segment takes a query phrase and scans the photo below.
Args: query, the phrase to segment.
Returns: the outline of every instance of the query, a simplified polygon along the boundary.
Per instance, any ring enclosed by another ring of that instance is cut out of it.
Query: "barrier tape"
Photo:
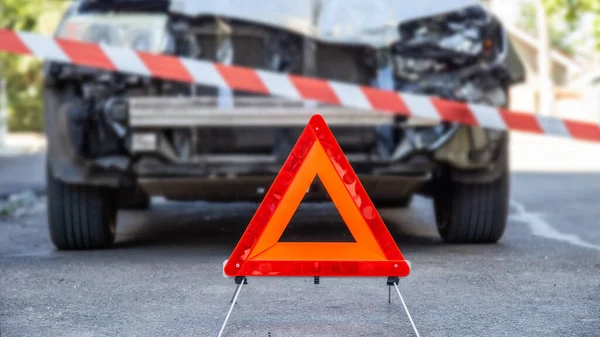
[[[312,100],[341,106],[373,110],[418,118],[451,122],[499,130],[510,130],[563,137],[589,141],[600,142],[600,125],[589,123],[512,111],[496,107],[445,100],[435,97],[383,90],[375,88],[288,74],[228,65],[180,57],[136,51],[132,49],[87,43],[44,36],[27,32],[23,32],[0,29],[0,52],[34,56],[41,59],[170,80],[278,96],[301,100]]]

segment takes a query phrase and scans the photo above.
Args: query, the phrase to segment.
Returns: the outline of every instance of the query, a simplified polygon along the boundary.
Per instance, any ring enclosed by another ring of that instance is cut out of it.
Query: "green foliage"
[[[600,0],[543,0],[547,12],[549,16],[556,16],[562,18],[569,26],[570,30],[575,30],[581,22],[581,18],[585,15],[591,15],[594,19],[594,35],[596,48],[600,50]]]
[[[570,22],[576,22],[582,13],[599,13],[600,9],[600,3],[596,0],[542,0],[545,6],[548,13],[552,14],[559,13],[563,14],[566,20]]]
[[[564,20],[563,18],[557,15],[549,14],[548,16],[550,45],[554,48],[558,49],[569,55],[574,55],[578,41],[573,41],[570,37],[572,31],[571,27],[558,24],[557,21]],[[536,13],[536,9],[533,3],[529,2],[524,4],[521,10],[521,15],[517,22],[518,26],[533,36],[537,36]]]
[[[542,0],[545,7],[549,26],[549,35],[551,47],[561,50],[567,54],[574,55],[577,48],[593,39],[597,49],[600,50],[600,0]],[[517,23],[519,27],[534,36],[537,36],[536,15],[536,9],[533,2],[525,2],[521,10],[521,15]],[[573,32],[578,30],[584,18],[594,20],[595,25],[593,35],[589,35],[574,37]]]
[[[4,77],[8,84],[8,99],[9,103],[8,120],[9,129],[13,131],[41,131],[43,127],[43,110],[42,63],[32,58],[5,54],[0,54],[0,77]],[[6,29],[30,31],[46,34],[51,34],[53,29],[57,25],[61,15],[68,5],[69,1],[43,0],[0,0],[0,27]]]

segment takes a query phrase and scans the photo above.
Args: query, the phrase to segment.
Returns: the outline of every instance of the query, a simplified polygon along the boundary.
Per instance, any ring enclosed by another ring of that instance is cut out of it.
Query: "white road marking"
[[[530,228],[533,235],[549,239],[566,242],[577,246],[591,249],[600,250],[600,246],[586,242],[576,235],[563,233],[552,227],[549,223],[544,220],[544,215],[541,213],[536,213],[528,212],[523,205],[511,199],[510,204],[514,211],[509,217],[510,220],[518,221],[527,224]]]

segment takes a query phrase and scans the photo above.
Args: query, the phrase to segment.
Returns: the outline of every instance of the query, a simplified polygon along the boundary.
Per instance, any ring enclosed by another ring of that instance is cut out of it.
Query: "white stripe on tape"
[[[328,82],[334,91],[343,106],[368,109],[373,109],[370,103],[364,95],[364,94],[357,85],[351,85],[333,81]]]
[[[270,94],[283,97],[300,100],[302,98],[296,88],[291,82],[287,74],[277,74],[267,71],[257,70],[256,72],[270,93]]]
[[[205,85],[210,86],[214,86],[220,88],[230,89],[230,87],[223,78],[218,71],[213,63],[205,61],[195,60],[187,58],[181,58],[180,60],[189,73],[191,74],[197,84]]]
[[[100,47],[115,66],[117,69],[123,72],[145,76],[151,76],[152,74],[136,53],[132,50],[110,46],[104,44],[100,44]]]
[[[473,113],[479,125],[483,127],[505,130],[507,129],[506,125],[498,109],[494,107],[476,104],[469,104],[468,106]]]
[[[438,111],[431,101],[429,97],[420,95],[401,93],[403,94],[399,94],[401,98],[407,106],[410,112],[412,117],[415,117],[432,120],[441,120],[441,117]]]
[[[537,116],[537,120],[539,124],[543,130],[545,134],[564,137],[571,137],[570,133],[562,120],[553,117]]]
[[[48,60],[56,61],[61,62],[71,63],[70,59],[59,46],[54,39],[40,35],[23,32],[17,32],[17,33],[23,42],[32,52],[36,56]]]

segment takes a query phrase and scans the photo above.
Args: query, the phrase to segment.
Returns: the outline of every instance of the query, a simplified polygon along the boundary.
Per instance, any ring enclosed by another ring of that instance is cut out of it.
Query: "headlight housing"
[[[169,44],[169,40],[167,32],[167,19],[166,15],[154,14],[134,15],[130,14],[84,14],[70,17],[62,23],[56,33],[57,37],[76,40],[86,42],[102,44],[119,47],[127,47],[142,51],[158,53],[165,52]]]
[[[394,57],[396,73],[398,77],[410,80],[417,79],[422,75],[452,71],[476,63],[493,55],[497,47],[498,31],[499,27],[491,15],[483,8],[479,6],[474,6],[440,16],[425,18],[403,23],[398,27],[400,39],[394,46]]]

